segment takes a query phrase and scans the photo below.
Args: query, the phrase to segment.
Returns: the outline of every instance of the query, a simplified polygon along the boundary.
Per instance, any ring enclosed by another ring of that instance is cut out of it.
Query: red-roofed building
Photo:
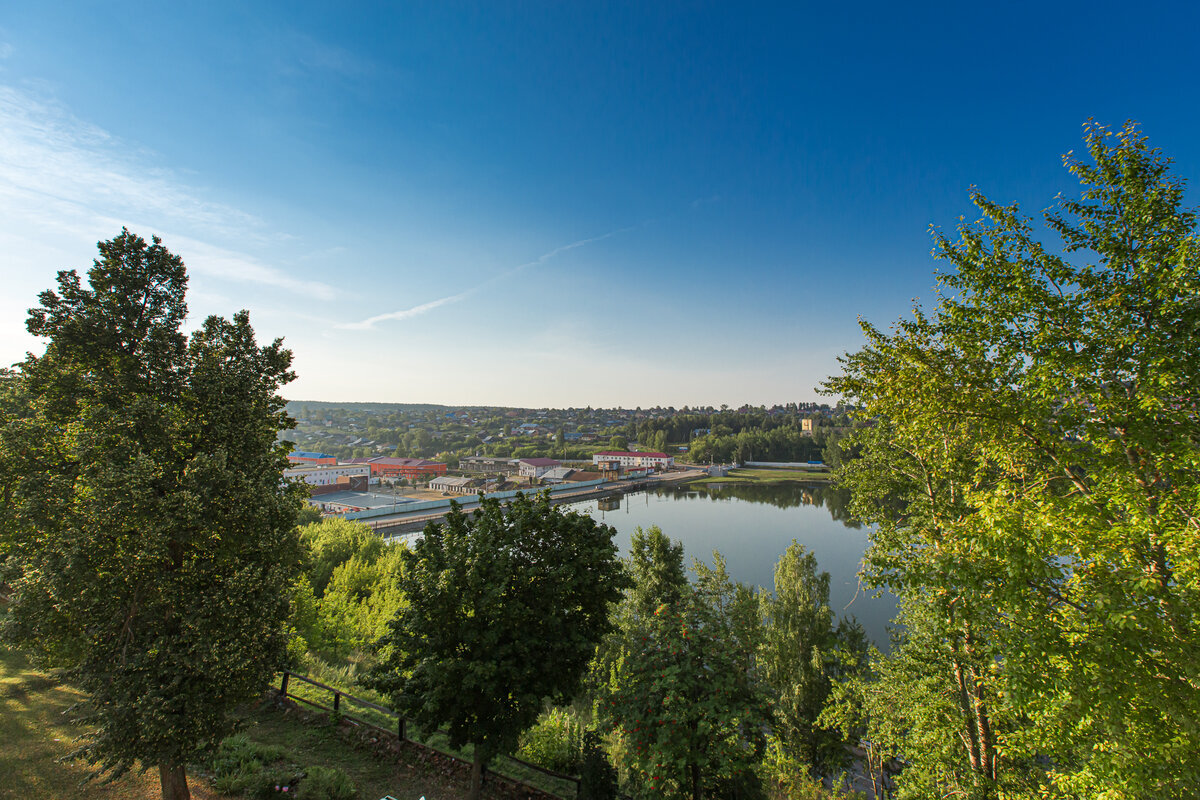
[[[674,466],[674,457],[665,453],[654,452],[613,451],[599,451],[593,454],[593,464],[597,465],[609,463],[615,463],[624,468],[629,467],[645,467],[657,470],[662,470]]]
[[[375,457],[353,459],[347,463],[370,465],[372,477],[394,477],[417,480],[446,474],[447,464],[413,458]]]

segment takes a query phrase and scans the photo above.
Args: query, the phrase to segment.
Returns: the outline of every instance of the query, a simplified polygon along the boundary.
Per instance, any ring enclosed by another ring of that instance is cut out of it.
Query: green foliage
[[[392,696],[395,707],[428,731],[446,724],[452,747],[474,744],[477,765],[484,765],[496,755],[516,750],[520,733],[536,721],[544,699],[570,700],[600,638],[610,629],[609,605],[618,599],[626,581],[612,541],[613,530],[584,515],[554,507],[545,494],[534,500],[519,496],[508,507],[487,499],[469,518],[455,505],[441,524],[431,523],[414,549],[403,553],[399,585],[409,604],[401,609],[382,642],[382,662],[371,683]]]
[[[958,782],[979,798],[1017,791],[1031,768],[1044,796],[1183,797],[1200,781],[1200,640],[1195,622],[1200,609],[1200,423],[1193,399],[1200,394],[1200,265],[1194,212],[1183,207],[1183,184],[1169,175],[1169,163],[1132,124],[1117,132],[1089,124],[1086,136],[1089,161],[1068,157],[1065,164],[1084,186],[1079,199],[1063,199],[1045,220],[1062,244],[1045,248],[1019,210],[973,195],[985,219],[961,226],[957,242],[938,234],[937,255],[951,263],[936,309],[899,323],[891,336],[865,324],[869,346],[844,360],[845,374],[827,384],[874,420],[844,443],[862,453],[844,466],[844,481],[855,493],[855,515],[877,525],[868,565],[874,580],[929,606],[934,617],[925,630],[925,652],[912,648],[889,676],[911,684],[911,696],[952,697],[956,713],[941,714],[940,733],[923,741],[961,742],[958,757],[902,740],[905,758],[936,787]],[[968,763],[971,778],[939,778],[936,764]]]
[[[299,800],[354,800],[357,796],[357,789],[347,775],[340,769],[315,766],[304,769],[293,763],[293,756],[283,748],[256,743],[239,734],[222,740],[212,759],[211,766],[217,791],[226,795],[238,795],[259,800],[277,800],[282,797],[295,797]]]
[[[572,773],[577,771],[583,758],[583,742],[585,722],[569,708],[554,707],[542,714],[535,725],[521,734],[517,755],[521,758],[559,772]]]
[[[237,795],[264,800],[273,800],[281,795],[282,787],[287,786],[293,792],[304,774],[298,766],[289,762],[289,754],[282,748],[255,743],[242,735],[235,735],[223,740],[217,750],[212,762],[215,788],[223,794]]]
[[[397,581],[404,544],[388,545],[364,524],[340,519],[329,519],[301,529],[302,542],[306,550],[306,575],[297,583],[293,595],[293,623],[301,643],[323,657],[336,660],[364,652],[385,632],[387,624],[405,602]]]
[[[0,482],[7,486],[0,530],[11,561],[13,595],[4,635],[44,659],[70,667],[73,681],[91,696],[83,715],[96,731],[78,752],[106,772],[119,775],[136,761],[165,768],[182,787],[184,766],[229,731],[228,710],[259,692],[286,657],[288,589],[297,569],[299,553],[294,524],[303,491],[282,481],[287,445],[277,443],[277,433],[291,425],[276,390],[291,379],[290,354],[279,341],[259,348],[245,311],[228,320],[210,316],[189,339],[178,330],[186,317],[184,265],[155,239],[152,245],[127,231],[102,244],[84,287],[76,271],[59,272],[58,291],[43,292],[28,319],[29,332],[48,340],[43,356],[29,355],[6,383],[9,397],[0,408]]]
[[[710,434],[698,437],[690,442],[688,460],[694,463],[727,463],[754,460],[760,461],[803,462],[823,459],[821,441],[795,428],[774,428],[769,430],[755,429],[745,429],[738,433],[719,433],[716,429]]]
[[[318,597],[322,597],[336,569],[355,556],[369,563],[373,562],[383,548],[382,539],[364,523],[337,518],[330,518],[301,528],[301,537],[308,554],[305,570],[314,593]]]
[[[645,617],[650,615],[662,604],[672,605],[678,602],[688,590],[688,583],[683,564],[683,548],[681,543],[673,541],[666,537],[658,526],[652,526],[644,532],[639,526],[631,537],[629,568],[633,583],[629,597],[633,613]]]
[[[756,601],[748,589],[729,580],[720,554],[714,554],[714,568],[696,563],[697,586],[689,586],[682,571],[682,548],[654,529],[636,533],[630,559],[635,580],[619,615],[622,628],[600,651],[593,667],[599,714],[617,733],[621,744],[614,751],[635,787],[654,796],[699,796],[699,792],[743,780],[755,785],[753,766],[761,753],[767,716],[766,699],[751,666],[761,634]]]
[[[322,519],[322,515],[320,510],[310,504],[305,504],[299,511],[297,515],[296,522],[297,526],[302,528],[308,525],[320,523]]]
[[[311,766],[307,771],[300,783],[296,796],[298,800],[354,800],[358,793],[356,788],[347,775],[341,769],[317,766]]]
[[[613,767],[601,746],[600,735],[592,729],[584,733],[582,748],[582,759],[580,767],[580,782],[577,800],[618,800],[618,771]]]
[[[674,606],[663,606],[648,619],[639,619],[629,630],[630,642],[606,696],[601,698],[600,710],[628,741],[622,759],[635,784],[660,796],[699,796],[705,786],[752,771],[763,747],[762,729],[768,719],[765,697],[746,671],[742,655],[732,644],[734,637],[722,618],[697,594],[691,593]]]
[[[794,540],[776,564],[773,594],[762,598],[762,615],[766,622],[764,640],[759,649],[758,664],[764,680],[771,688],[774,700],[773,733],[784,758],[805,763],[812,776],[830,775],[848,764],[848,743],[837,731],[821,727],[817,720],[829,697],[832,680],[856,674],[865,666],[866,654],[865,634],[856,622],[841,621],[836,625],[829,604],[829,573],[818,571],[816,557]]]

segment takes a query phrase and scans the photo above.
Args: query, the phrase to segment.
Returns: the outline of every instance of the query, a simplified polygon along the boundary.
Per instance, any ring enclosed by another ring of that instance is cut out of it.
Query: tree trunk
[[[184,766],[159,764],[160,782],[163,800],[190,800],[190,793],[187,782]]]
[[[479,800],[481,795],[482,782],[483,776],[483,758],[480,747],[477,743],[474,748],[474,752],[471,775],[471,786],[469,796],[469,800]]]
[[[700,767],[698,763],[693,762],[689,766],[692,788],[692,800],[702,800],[702,791]]]

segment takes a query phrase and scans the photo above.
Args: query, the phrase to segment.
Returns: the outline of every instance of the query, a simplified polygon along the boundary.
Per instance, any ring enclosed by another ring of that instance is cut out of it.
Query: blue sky
[[[886,325],[932,291],[929,224],[950,228],[971,212],[969,186],[1035,213],[1074,188],[1060,155],[1079,146],[1086,118],[1117,126],[1135,118],[1186,179],[1200,172],[1199,11],[1194,3],[817,4],[647,3],[104,3],[7,6],[0,17],[0,359],[9,364],[40,344],[24,333],[25,311],[60,269],[89,267],[96,241],[129,229],[160,236],[189,266],[191,323],[246,307],[262,338],[283,336],[296,355],[290,398],[542,406],[737,405],[811,400],[840,353],[859,347],[858,316]]]

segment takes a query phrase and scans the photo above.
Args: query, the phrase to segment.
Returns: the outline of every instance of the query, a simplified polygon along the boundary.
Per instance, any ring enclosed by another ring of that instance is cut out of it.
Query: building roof
[[[521,458],[520,462],[531,466],[540,467],[546,466],[549,467],[554,467],[559,466],[562,462],[549,458]]]
[[[365,464],[339,464],[331,465],[301,464],[288,467],[284,471],[289,474],[303,474],[313,472],[326,472],[333,470],[358,469],[365,473],[369,472],[369,465]]]
[[[571,468],[559,466],[552,469],[543,475],[543,479],[556,480],[566,480],[577,471]]]
[[[669,458],[668,454],[660,452],[615,451],[598,451],[593,454],[596,456],[619,457],[623,456],[628,457],[640,457],[663,458]]]
[[[441,465],[442,462],[437,462],[415,458],[384,457],[383,456],[367,458],[362,457],[351,459],[346,463],[357,464],[363,464],[367,463],[388,466],[428,466]]]
[[[464,486],[472,484],[475,479],[464,477],[443,476],[430,481],[429,485],[450,486]]]
[[[334,456],[325,453],[304,451],[294,451],[289,454],[289,458],[312,459],[323,459],[334,458]]]

